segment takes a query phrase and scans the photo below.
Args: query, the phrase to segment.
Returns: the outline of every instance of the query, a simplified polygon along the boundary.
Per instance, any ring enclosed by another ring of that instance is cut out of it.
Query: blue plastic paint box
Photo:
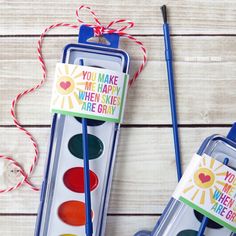
[[[35,236],[64,236],[68,235],[79,236],[85,235],[85,201],[83,180],[83,161],[82,138],[82,126],[80,118],[66,115],[54,114],[52,123],[49,149],[47,162],[44,179],[41,192],[40,205],[36,225]],[[104,235],[113,170],[118,140],[120,126],[116,123],[90,119],[88,122],[88,139],[90,163],[90,184],[92,207],[93,226],[94,236],[99,236]],[[65,47],[63,54],[62,62],[69,64],[78,64],[82,58],[85,66],[103,68],[121,72],[128,73],[129,67],[129,57],[127,53],[117,48],[118,44],[119,36],[113,34],[103,36],[109,41],[110,45],[106,45],[89,42],[86,41],[93,36],[93,30],[82,25],[78,44],[70,44]],[[69,77],[71,72],[67,72]]]
[[[163,214],[152,232],[144,231],[139,232],[134,236],[197,236],[199,228],[203,219],[203,215],[197,211],[180,201],[175,199],[176,198],[171,198]],[[206,139],[201,146],[197,153],[197,154],[201,156],[205,154],[223,163],[224,159],[227,158],[229,159],[227,166],[235,170],[236,168],[236,125],[234,125],[226,138],[220,135],[214,135]],[[209,220],[206,229],[204,233],[205,236],[233,236],[234,234],[231,230],[221,225],[216,223],[215,221]],[[200,190],[195,195],[203,196]],[[223,173],[219,173],[220,176]],[[204,193],[204,196],[208,193]]]

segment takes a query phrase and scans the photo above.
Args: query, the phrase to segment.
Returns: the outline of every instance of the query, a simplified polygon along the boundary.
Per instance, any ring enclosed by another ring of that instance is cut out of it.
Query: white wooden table
[[[236,9],[236,1],[208,0],[189,1],[125,0],[86,0],[85,3],[93,7],[103,23],[107,23],[114,19],[127,18],[135,21],[136,27],[129,32],[145,43],[148,51],[148,63],[143,73],[129,92],[124,125],[122,126],[108,215],[107,236],[129,236],[141,229],[151,229],[162,212],[176,185],[176,176],[165,61],[164,58],[161,13],[159,7],[167,3],[171,28],[174,57],[174,64],[183,164],[185,166],[204,138],[214,133],[226,134],[231,124],[236,118]],[[11,99],[19,92],[35,84],[41,77],[41,71],[36,56],[36,46],[39,35],[46,26],[63,21],[70,23],[75,22],[75,10],[81,3],[75,0],[63,1],[1,0],[0,5],[0,153],[12,155],[27,169],[29,166],[33,151],[27,140],[13,125],[9,112]],[[55,29],[45,40],[43,53],[44,52],[48,69],[48,81],[42,89],[22,99],[18,108],[18,114],[21,122],[36,136],[40,149],[40,161],[31,179],[39,185],[42,179],[50,128],[51,116],[49,112],[49,103],[55,63],[59,61],[63,45],[77,41],[77,31],[70,29]],[[32,236],[39,202],[39,194],[32,191],[24,185],[20,190],[0,195],[0,235],[9,236]],[[131,55],[133,71],[140,64],[141,54],[135,45],[123,39],[121,45]],[[91,17],[83,13],[85,21],[91,22]]]

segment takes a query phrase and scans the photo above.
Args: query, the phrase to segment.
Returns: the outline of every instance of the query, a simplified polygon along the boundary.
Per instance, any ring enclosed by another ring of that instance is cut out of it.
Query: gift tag
[[[195,154],[192,159],[188,167],[180,181],[173,195],[176,200],[179,200],[189,206],[221,225],[224,226],[236,233],[236,171],[235,171],[222,163],[204,153],[202,156]]]
[[[53,88],[53,93],[51,103],[51,112],[70,115],[99,120],[121,123],[123,119],[124,110],[124,106],[126,98],[128,85],[128,75],[122,72],[86,66],[58,63],[56,67],[55,81]]]

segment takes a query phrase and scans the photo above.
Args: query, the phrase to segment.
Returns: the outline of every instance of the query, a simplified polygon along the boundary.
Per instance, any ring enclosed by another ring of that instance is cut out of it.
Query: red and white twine
[[[22,179],[16,185],[9,187],[5,189],[0,189],[0,193],[10,192],[18,188],[24,184],[27,184],[31,189],[35,191],[39,191],[39,188],[36,187],[30,182],[29,177],[34,170],[38,160],[39,156],[39,152],[37,143],[35,139],[31,133],[26,129],[22,126],[17,118],[16,111],[16,106],[20,99],[25,95],[35,91],[39,88],[45,83],[47,76],[47,70],[45,62],[43,57],[42,50],[43,40],[46,34],[52,29],[59,27],[68,27],[78,29],[79,25],[72,24],[66,23],[57,23],[59,24],[54,24],[46,28],[39,38],[38,43],[37,52],[39,61],[42,69],[42,78],[40,82],[35,86],[20,93],[12,100],[11,109],[11,116],[16,127],[26,135],[29,139],[33,146],[34,150],[34,157],[32,163],[28,172],[26,172],[22,166],[16,161],[11,157],[0,154],[0,158],[10,162],[22,175]],[[90,27],[93,28],[95,36],[100,36],[104,34],[109,34],[116,33],[122,37],[126,37],[131,40],[139,46],[142,52],[143,56],[143,60],[138,70],[134,74],[129,82],[130,87],[137,78],[143,69],[147,61],[147,57],[146,50],[142,42],[138,40],[135,37],[123,32],[127,29],[134,27],[134,22],[123,19],[116,20],[111,22],[106,26],[104,27],[100,22],[94,11],[88,6],[82,4],[79,9],[76,10],[77,21]],[[80,18],[79,13],[82,9],[88,10],[93,17],[95,24],[87,24],[83,22]],[[113,27],[117,24],[128,24],[116,29]]]

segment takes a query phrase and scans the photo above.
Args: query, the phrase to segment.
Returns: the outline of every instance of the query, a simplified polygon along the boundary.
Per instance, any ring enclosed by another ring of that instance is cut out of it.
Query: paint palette
[[[67,116],[55,114],[52,125],[48,161],[45,173],[45,177],[41,193],[41,202],[37,222],[35,236],[64,236],[68,235],[72,236],[81,236],[85,235],[85,204],[83,168],[82,126],[80,117]],[[90,166],[90,182],[93,231],[95,236],[100,236],[104,234],[109,196],[118,137],[119,131],[119,124],[95,120],[88,120],[88,139]],[[86,44],[74,44],[66,46],[64,51],[62,63],[79,64],[82,58],[85,66],[99,67],[127,73],[129,66],[129,59],[127,54],[123,51],[111,48]]]
[[[163,236],[197,236],[199,228],[203,219],[203,215],[181,202],[173,198],[172,198],[169,203],[164,212],[162,216],[155,227],[152,233],[142,235]],[[235,170],[236,166],[236,144],[229,139],[219,135],[215,135],[205,140],[197,154],[201,155],[206,154],[212,157],[221,162],[227,157],[229,160],[228,166]],[[235,234],[229,230],[230,229],[225,228],[213,221],[209,220],[207,227],[204,233],[205,236],[232,236]],[[137,233],[136,236],[141,236],[141,233]]]

